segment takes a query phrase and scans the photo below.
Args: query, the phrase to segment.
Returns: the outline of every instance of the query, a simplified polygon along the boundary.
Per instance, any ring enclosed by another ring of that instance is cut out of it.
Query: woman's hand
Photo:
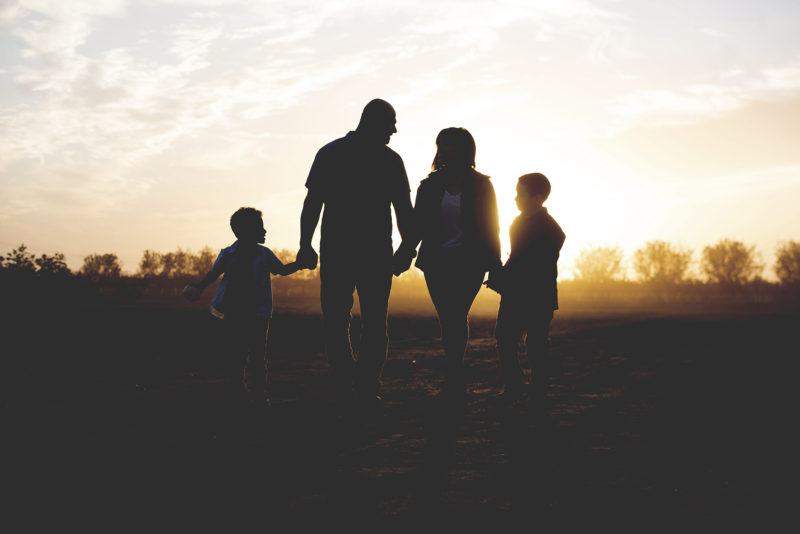
[[[409,269],[412,261],[416,254],[416,250],[403,246],[402,243],[393,256],[392,265],[393,275],[398,276]]]

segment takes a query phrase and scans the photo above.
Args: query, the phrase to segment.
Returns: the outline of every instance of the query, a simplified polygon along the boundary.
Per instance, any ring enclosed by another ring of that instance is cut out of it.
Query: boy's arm
[[[218,256],[214,264],[205,277],[197,282],[191,283],[189,285],[193,286],[202,291],[217,280],[224,271],[222,258],[223,256],[222,251]]]
[[[297,261],[296,261],[285,264],[283,264],[276,268],[275,273],[282,276],[290,275],[296,272],[301,269]]]
[[[212,268],[203,279],[197,282],[187,284],[183,291],[183,296],[190,301],[197,301],[206,287],[210,285],[219,277],[222,272],[221,269]],[[214,267],[218,266],[216,263]]]

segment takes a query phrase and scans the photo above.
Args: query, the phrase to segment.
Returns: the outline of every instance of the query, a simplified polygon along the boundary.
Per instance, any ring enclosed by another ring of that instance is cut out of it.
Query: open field
[[[268,525],[278,517],[298,521],[395,519],[506,520],[526,524],[588,522],[738,521],[757,518],[782,502],[776,488],[782,472],[783,430],[789,431],[788,368],[797,355],[800,314],[783,310],[721,310],[680,314],[638,310],[566,310],[558,313],[552,327],[552,353],[562,368],[549,387],[549,419],[532,418],[523,407],[502,408],[490,400],[499,389],[492,316],[474,316],[467,364],[471,392],[467,409],[460,417],[440,413],[431,399],[440,385],[442,365],[436,318],[430,313],[415,315],[391,314],[390,353],[384,372],[385,414],[373,420],[343,424],[334,419],[327,388],[327,364],[320,340],[321,324],[318,314],[277,314],[270,329],[273,412],[264,419],[242,410],[225,391],[225,362],[219,322],[198,309],[152,309],[140,307],[98,306],[65,312],[45,309],[5,317],[3,369],[4,481],[16,498],[6,503],[9,511],[32,510],[32,523],[59,511],[63,524],[102,518],[108,527],[148,521],[167,510],[174,521],[206,521],[224,511]]]

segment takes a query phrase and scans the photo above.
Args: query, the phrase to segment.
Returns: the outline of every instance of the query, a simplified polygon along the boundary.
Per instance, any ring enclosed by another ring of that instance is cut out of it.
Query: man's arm
[[[396,276],[409,269],[412,261],[416,254],[416,248],[420,240],[418,234],[414,211],[411,202],[407,176],[403,167],[402,172],[404,187],[398,189],[398,192],[393,196],[392,203],[395,211],[395,215],[399,232],[401,236],[401,243],[394,255],[393,262],[393,272]]]
[[[318,224],[323,204],[322,197],[316,193],[314,189],[309,189],[305,198],[301,215],[301,229],[300,248],[297,254],[296,263],[302,268],[313,269],[317,267],[318,256],[311,243],[312,238]]]

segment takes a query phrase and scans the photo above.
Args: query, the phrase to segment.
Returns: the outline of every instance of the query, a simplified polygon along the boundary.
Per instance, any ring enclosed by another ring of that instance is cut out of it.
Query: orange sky
[[[800,90],[800,5],[786,1],[712,3],[587,1],[345,2],[278,1],[260,5],[228,0],[130,2],[119,0],[55,2],[25,0],[0,6],[0,249],[4,253],[24,242],[36,254],[63,251],[74,270],[89,253],[116,252],[126,271],[134,272],[144,249],[221,248],[233,240],[226,220],[237,207],[248,204],[264,210],[268,246],[296,249],[305,178],[317,148],[354,127],[364,103],[376,96],[390,101],[398,112],[398,131],[389,145],[404,158],[413,191],[429,169],[437,131],[448,126],[466,126],[477,140],[477,169],[492,176],[500,203],[503,238],[516,212],[513,202],[515,177],[534,170],[547,174],[554,186],[548,208],[568,234],[560,265],[565,278],[578,251],[589,245],[619,245],[628,257],[647,240],[665,239],[694,249],[696,259],[702,247],[728,236],[758,246],[769,278],[777,241],[800,238]]]

